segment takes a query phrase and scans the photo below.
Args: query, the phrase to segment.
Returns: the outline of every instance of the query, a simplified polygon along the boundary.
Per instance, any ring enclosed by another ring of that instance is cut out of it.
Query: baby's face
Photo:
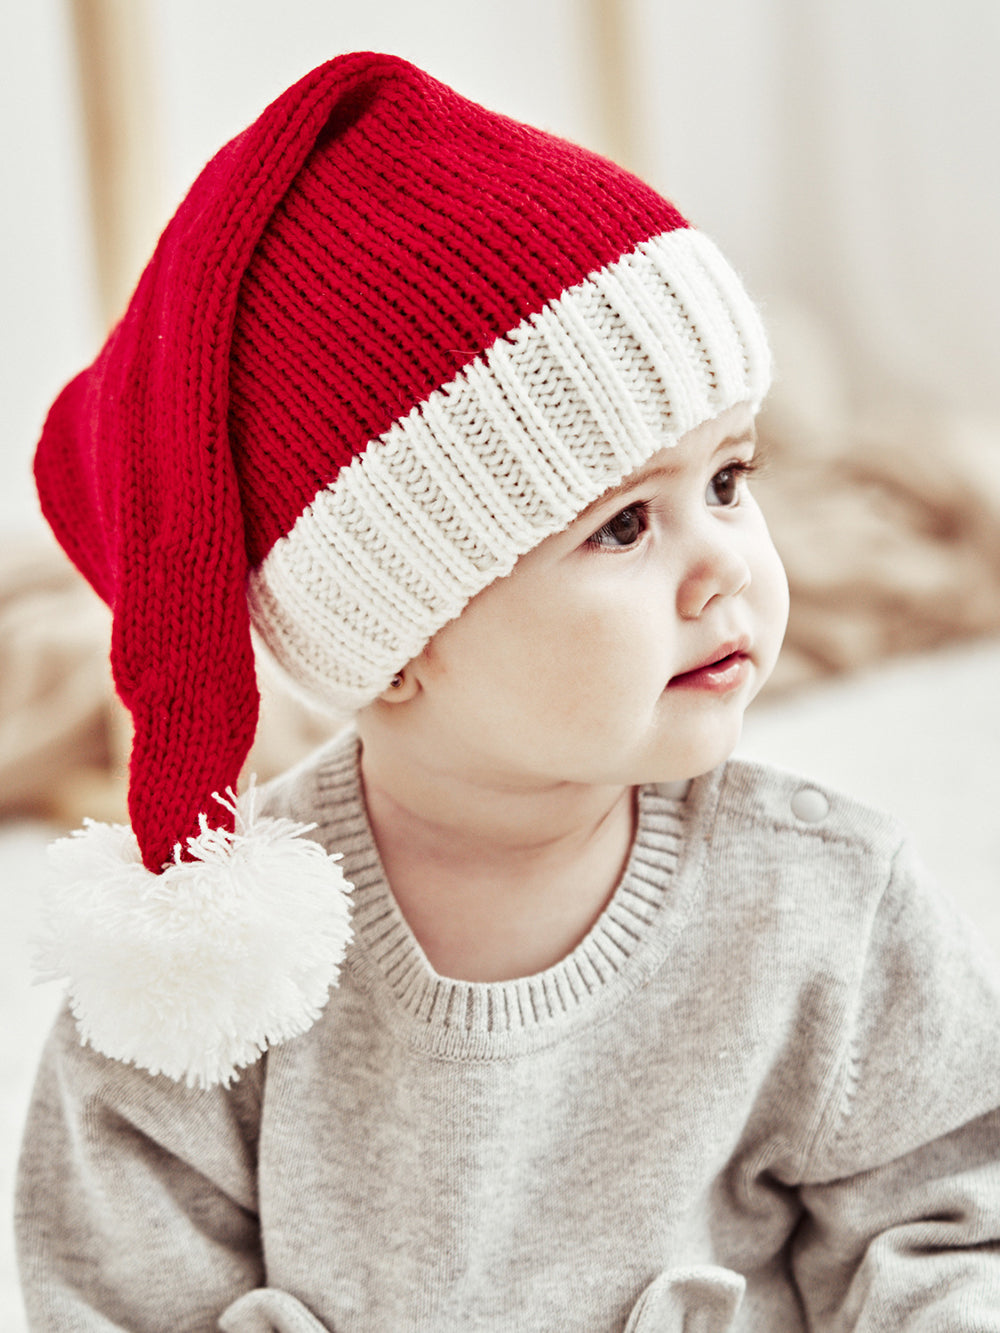
[[[728,756],[738,741],[745,709],[774,667],[786,624],[788,597],[785,574],[747,480],[755,446],[750,408],[739,406],[687,434],[583,513],[567,530],[546,540],[519,561],[512,573],[480,593],[410,666],[419,685],[412,716],[440,761],[453,757],[467,766],[470,777],[522,785],[570,782],[627,784],[685,778],[705,772]]]

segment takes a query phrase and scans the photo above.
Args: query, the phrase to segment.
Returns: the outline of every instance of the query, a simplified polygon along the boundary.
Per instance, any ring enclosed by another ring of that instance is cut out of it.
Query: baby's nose
[[[740,596],[749,586],[751,581],[751,570],[743,554],[731,542],[723,540],[700,543],[692,556],[678,589],[677,600],[678,614],[684,619],[698,619],[715,598]]]

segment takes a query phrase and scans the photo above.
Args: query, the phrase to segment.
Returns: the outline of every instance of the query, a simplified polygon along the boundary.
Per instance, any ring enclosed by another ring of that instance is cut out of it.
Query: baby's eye
[[[706,492],[706,503],[713,507],[735,507],[739,502],[745,478],[753,471],[753,463],[749,461],[738,461],[729,464],[714,475],[708,485]]]
[[[647,506],[643,503],[636,503],[620,511],[587,540],[587,545],[606,550],[619,550],[634,546],[640,539],[648,526]]]

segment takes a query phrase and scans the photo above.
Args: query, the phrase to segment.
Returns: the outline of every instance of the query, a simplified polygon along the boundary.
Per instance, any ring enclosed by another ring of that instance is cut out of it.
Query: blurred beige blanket
[[[841,439],[790,443],[777,434],[771,442],[772,463],[756,488],[789,574],[791,611],[785,648],[770,688],[774,690],[867,665],[891,655],[914,651],[1000,629],[1000,437],[971,422],[921,420],[904,426],[871,425]],[[792,446],[797,450],[794,464],[785,457]]]
[[[124,744],[122,711],[113,703],[106,660],[110,619],[106,610],[55,547],[38,542],[16,547],[0,558],[0,810],[5,814],[25,813],[46,814],[74,809],[92,797],[97,798],[99,816],[113,799],[109,777]]]
[[[792,306],[767,311],[779,372],[758,424],[766,466],[755,488],[786,566],[791,592],[791,610],[786,645],[769,689],[774,691],[865,666],[892,655],[914,652],[996,630],[1000,621],[1000,417],[986,421],[953,412],[921,410],[888,400],[878,414],[863,414],[850,404],[834,346],[825,329],[802,309]]]

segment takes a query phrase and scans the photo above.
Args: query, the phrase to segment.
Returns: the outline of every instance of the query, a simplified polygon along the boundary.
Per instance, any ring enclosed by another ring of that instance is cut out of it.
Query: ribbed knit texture
[[[37,454],[36,475],[44,511],[64,548],[114,610],[111,668],[135,724],[128,807],[145,866],[156,873],[200,826],[230,822],[211,795],[235,786],[254,735],[258,708],[247,596],[250,575],[256,625],[300,686],[338,706],[363,705],[475,594],[609,485],[683,431],[741,401],[758,405],[769,379],[766,339],[740,282],[708,242],[673,268],[662,249],[642,268],[639,248],[688,233],[677,209],[627,172],[590,152],[481,108],[400,59],[363,53],[331,60],[287,91],[209,163],[168,225],[124,317],[93,365],[68,385],[51,410]],[[423,438],[410,470],[378,466],[400,430]],[[350,473],[368,466],[379,503],[358,505]],[[452,534],[466,561],[429,557],[439,534]],[[468,477],[478,472],[479,515],[467,530]],[[263,567],[273,551],[280,576]]]
[[[335,749],[317,774],[315,789],[320,818],[315,835],[327,846],[340,848],[351,865],[354,886],[352,924],[363,946],[355,955],[355,965],[366,969],[369,984],[385,984],[399,1010],[409,1018],[408,1039],[420,1049],[470,1058],[495,1058],[550,1041],[578,1022],[592,1022],[596,993],[602,993],[601,1005],[616,1005],[657,967],[683,921],[688,892],[679,902],[673,883],[682,832],[683,803],[650,787],[641,789],[639,826],[627,866],[613,897],[590,932],[568,956],[541,974],[513,981],[482,984],[448,979],[435,974],[396,905],[374,846],[359,785],[356,744]],[[664,928],[664,917],[674,920],[673,928]]]
[[[756,408],[769,383],[770,361],[757,315],[736,277],[712,242],[693,229],[679,228],[651,239],[565,292],[504,336],[387,431],[323,490],[249,577],[253,625],[294,682],[312,699],[342,712],[362,705],[474,596],[548,535],[561,529],[611,485],[697,425],[744,399]]]
[[[177,841],[197,833],[200,812],[225,825],[211,794],[235,785],[254,735],[259,705],[245,597],[247,562],[243,506],[228,437],[230,343],[241,279],[262,232],[336,107],[363,80],[369,61],[361,58],[324,65],[296,85],[210,162],[169,224],[123,318],[92,367],[71,381],[52,408],[36,455],[35,472],[43,511],[70,557],[114,610],[112,665],[117,690],[134,717],[129,794],[131,820],[148,869],[159,870]]]
[[[342,466],[493,343],[559,294],[653,235],[688,226],[677,209],[632,175],[584,149],[478,107],[410,65],[386,59],[367,70],[363,95],[340,99],[304,169],[283,197],[244,274],[232,345],[231,432],[241,486],[254,497],[247,524],[247,549],[254,566]]]

